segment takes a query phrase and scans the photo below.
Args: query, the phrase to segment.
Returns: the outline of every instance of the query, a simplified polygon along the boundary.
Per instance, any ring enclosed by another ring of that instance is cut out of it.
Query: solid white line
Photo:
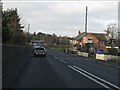
[[[106,85],[102,83],[91,77],[80,71],[71,66],[68,65],[68,67],[69,67],[74,70],[88,78],[93,81],[106,88],[110,89],[111,88]]]
[[[106,83],[118,89],[120,89],[120,87],[117,86],[105,80],[94,75],[80,68],[76,66],[72,66],[88,74],[89,75],[90,75]]]

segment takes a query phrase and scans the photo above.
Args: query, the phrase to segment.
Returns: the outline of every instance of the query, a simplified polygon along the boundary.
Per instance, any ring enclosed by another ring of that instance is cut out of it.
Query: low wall
[[[2,45],[2,81],[3,79],[2,86],[4,88],[13,88],[14,80],[16,80],[17,76],[17,75],[22,67],[24,67],[25,64],[28,63],[29,59],[28,58],[30,57],[30,53],[31,53],[30,49],[25,47],[19,46],[10,46]]]
[[[105,60],[118,60],[118,59],[120,56],[118,57],[119,56],[110,55],[98,54],[96,54],[96,59]]]
[[[83,52],[79,52],[79,50],[77,53],[79,56],[88,57],[88,53]]]
[[[96,59],[105,60],[104,58],[104,54],[96,54]]]
[[[103,60],[116,60],[120,59],[120,55],[118,58],[118,56],[110,55],[98,54],[96,54],[96,59]],[[83,52],[79,52],[79,50],[77,53],[79,56],[88,57],[88,53]]]

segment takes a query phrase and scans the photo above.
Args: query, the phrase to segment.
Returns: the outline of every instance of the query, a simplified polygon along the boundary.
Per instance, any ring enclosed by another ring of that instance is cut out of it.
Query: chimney
[[[78,34],[79,35],[82,33],[79,31]]]

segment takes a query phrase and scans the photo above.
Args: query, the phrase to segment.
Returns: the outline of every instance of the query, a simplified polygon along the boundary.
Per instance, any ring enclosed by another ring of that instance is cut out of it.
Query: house
[[[73,43],[74,41],[74,46],[75,46],[79,47],[77,48],[84,51],[89,52],[89,49],[92,47],[96,49],[103,50],[104,52],[108,52],[107,51],[106,45],[110,42],[110,38],[107,34],[101,33],[94,33],[88,32],[90,33],[86,32],[88,33],[84,32],[80,32],[79,30],[78,36],[74,38]]]

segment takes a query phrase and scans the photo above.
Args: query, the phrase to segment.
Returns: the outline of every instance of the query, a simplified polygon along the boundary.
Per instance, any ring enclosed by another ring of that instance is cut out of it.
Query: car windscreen
[[[43,48],[36,48],[36,50],[46,50]]]

